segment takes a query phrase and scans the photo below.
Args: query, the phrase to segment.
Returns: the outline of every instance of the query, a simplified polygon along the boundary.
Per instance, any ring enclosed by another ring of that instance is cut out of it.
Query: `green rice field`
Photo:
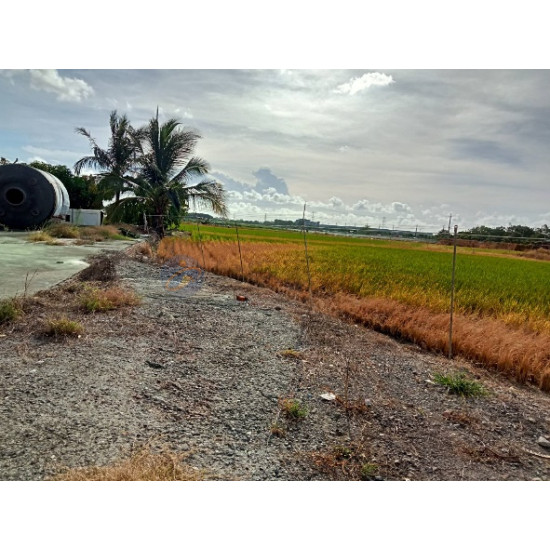
[[[334,293],[344,292],[361,297],[372,296],[391,298],[411,305],[427,307],[437,312],[448,311],[450,300],[452,261],[452,247],[428,243],[326,235],[307,232],[307,242],[313,292]],[[550,330],[550,262],[522,258],[512,251],[484,249],[459,248],[456,263],[456,310],[466,314],[495,317],[516,325],[527,324],[533,330]],[[245,273],[260,274],[306,290],[308,284],[304,248],[304,237],[302,232],[254,228],[239,228]],[[216,247],[219,262],[228,261],[221,252],[225,248],[228,254],[234,254],[237,249],[235,228],[200,225],[200,237],[203,244],[226,243],[223,248]],[[182,225],[181,230],[190,232],[195,243],[199,241],[199,230],[196,224]]]

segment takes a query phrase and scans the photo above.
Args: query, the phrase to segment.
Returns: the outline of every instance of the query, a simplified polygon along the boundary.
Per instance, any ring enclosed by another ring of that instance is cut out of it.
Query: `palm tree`
[[[95,140],[85,128],[76,128],[76,132],[88,138],[93,151],[92,155],[84,157],[75,163],[74,168],[76,175],[80,175],[81,171],[87,167],[98,172],[100,180],[98,185],[103,194],[104,199],[109,200],[115,197],[115,203],[119,203],[121,193],[125,191],[129,173],[136,164],[137,156],[140,151],[140,133],[132,128],[126,115],[118,116],[116,110],[110,113],[110,126],[111,136],[109,140],[107,149],[100,148]]]
[[[135,219],[144,214],[151,216],[151,226],[162,238],[167,225],[178,220],[183,212],[188,210],[190,202],[210,207],[215,213],[223,216],[227,216],[226,196],[225,191],[220,183],[206,177],[210,169],[209,164],[199,157],[191,156],[201,135],[192,130],[184,130],[177,119],[171,119],[162,124],[159,123],[158,108],[156,117],[152,118],[147,126],[139,131],[142,138],[142,156],[138,159],[139,169],[136,177],[126,183],[135,195],[122,198],[118,204],[109,205],[107,212],[110,220],[115,221]]]

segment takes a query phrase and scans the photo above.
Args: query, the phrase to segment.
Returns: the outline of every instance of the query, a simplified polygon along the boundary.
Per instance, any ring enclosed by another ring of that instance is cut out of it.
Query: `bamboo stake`
[[[235,224],[235,228],[237,237],[239,253],[240,258],[241,272],[241,278],[244,283],[244,273],[242,255],[240,240],[239,236],[238,227],[236,223]]]
[[[310,298],[310,303],[312,303],[312,290],[310,270],[307,242],[305,223],[306,204],[304,202],[303,217],[303,231],[304,245],[306,262],[308,279],[308,287]]]
[[[451,293],[450,315],[449,336],[449,359],[452,359],[452,343],[453,321],[454,306],[455,284],[455,278],[456,256],[457,237],[458,225],[454,225],[454,236],[453,257],[452,270]]]
[[[203,247],[202,240],[199,223],[197,221],[197,227],[199,239],[200,247],[202,256],[203,264],[203,269],[205,269],[206,271],[206,267],[204,253]]]

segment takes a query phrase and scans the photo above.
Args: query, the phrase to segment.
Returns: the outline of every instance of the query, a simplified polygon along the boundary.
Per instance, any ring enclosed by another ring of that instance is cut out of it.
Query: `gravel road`
[[[34,296],[28,313],[14,324],[0,326],[0,480],[41,480],[73,467],[109,464],[128,455],[135,446],[146,442],[188,453],[188,464],[209,472],[215,480],[315,480],[368,478],[382,480],[516,480],[547,479],[550,475],[550,461],[536,439],[550,434],[550,395],[463,361],[451,361],[361,327],[309,311],[308,307],[271,291],[208,273],[197,289],[168,290],[161,266],[123,254],[117,266],[121,284],[134,288],[144,301],[138,307],[88,315],[73,305],[74,280]],[[488,389],[488,396],[468,399],[454,396],[433,382],[434,373],[465,372]],[[80,321],[86,329],[82,338],[61,340],[45,337],[40,330],[44,320],[61,313]],[[308,410],[306,418],[293,420],[280,411],[283,398],[297,398]],[[337,398],[329,401],[319,396],[332,392]]]

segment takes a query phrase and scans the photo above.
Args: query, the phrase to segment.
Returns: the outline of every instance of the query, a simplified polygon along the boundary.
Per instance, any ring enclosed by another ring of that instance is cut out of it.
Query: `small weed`
[[[54,242],[54,238],[49,234],[43,231],[40,231],[31,233],[27,236],[27,240],[31,242],[43,242],[47,243]]]
[[[301,359],[304,357],[303,353],[297,350],[291,349],[287,349],[280,352],[279,353],[280,356],[284,358]]]
[[[333,450],[335,458],[338,459],[344,459],[348,460],[352,458],[353,456],[353,451],[351,448],[343,446],[335,446]]]
[[[378,472],[378,465],[373,463],[364,463],[361,468],[361,480],[366,481],[374,479]]]
[[[66,318],[59,319],[51,319],[46,322],[45,335],[57,337],[63,336],[80,337],[83,332],[83,327],[79,322],[70,320]]]
[[[80,304],[82,308],[89,312],[114,310],[126,306],[134,306],[140,304],[140,298],[132,291],[117,287],[113,287],[106,289],[102,289],[95,287],[86,287],[80,297]]]
[[[448,392],[454,394],[466,397],[483,396],[487,393],[481,384],[473,380],[467,378],[463,372],[455,375],[450,374],[448,375],[443,375],[436,373],[433,378],[436,383],[447,388]]]
[[[17,299],[11,298],[0,300],[0,324],[7,323],[15,320],[21,315],[22,311],[18,303]]]
[[[358,399],[348,399],[346,402],[346,399],[341,397],[342,396],[337,396],[335,401],[338,405],[342,406],[347,413],[351,416],[365,414],[368,412],[368,408],[364,400]]]
[[[329,450],[324,452],[315,452],[310,455],[313,463],[319,470],[334,480],[355,480],[372,479],[378,471],[378,467],[375,464],[367,463],[369,454],[364,444],[354,442],[350,442],[346,445],[336,445]],[[370,469],[364,467],[370,465]]]
[[[308,412],[307,408],[303,405],[299,401],[295,399],[286,398],[280,400],[280,405],[282,410],[287,417],[291,419],[297,420],[301,420],[307,416]]]
[[[446,411],[441,415],[447,420],[452,423],[457,424],[461,426],[467,426],[474,425],[478,423],[478,419],[471,415],[465,412],[461,411]]]
[[[285,437],[286,433],[285,429],[279,424],[278,423],[274,423],[271,427],[271,434],[275,436],[280,438]]]

